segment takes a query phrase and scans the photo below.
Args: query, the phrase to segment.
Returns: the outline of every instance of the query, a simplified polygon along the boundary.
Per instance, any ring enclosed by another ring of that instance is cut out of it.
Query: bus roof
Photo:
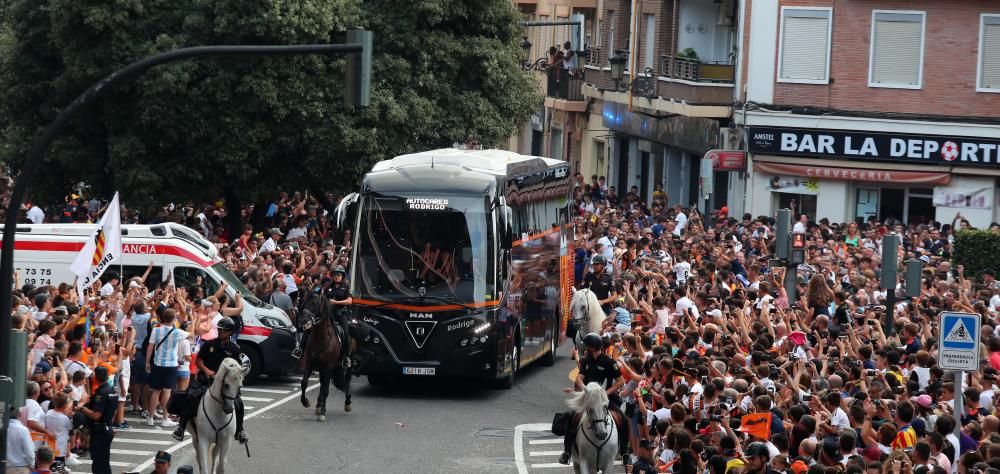
[[[380,161],[374,165],[371,172],[394,170],[414,166],[445,165],[459,166],[472,171],[477,171],[500,176],[506,175],[510,176],[568,164],[564,161],[555,159],[520,154],[504,150],[491,149],[487,150],[464,150],[453,148],[446,148],[398,156],[392,159]]]

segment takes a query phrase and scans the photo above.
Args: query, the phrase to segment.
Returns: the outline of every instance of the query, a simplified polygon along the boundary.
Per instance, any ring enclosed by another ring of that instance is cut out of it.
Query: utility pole
[[[0,472],[6,472],[6,440],[9,418],[13,407],[23,406],[24,386],[24,373],[26,369],[26,333],[13,334],[11,317],[13,281],[13,256],[18,213],[27,188],[32,182],[42,161],[54,140],[68,128],[71,122],[117,84],[133,78],[156,66],[193,58],[212,57],[241,57],[350,54],[347,72],[347,87],[345,91],[345,105],[359,107],[368,106],[369,100],[373,32],[351,29],[347,37],[355,42],[343,44],[224,46],[204,46],[185,48],[150,56],[111,73],[87,89],[65,108],[34,143],[26,158],[11,195],[3,231],[2,251],[0,251],[0,310],[9,313],[0,316],[0,399],[3,411],[3,425],[0,429]],[[20,405],[16,404],[20,392]]]

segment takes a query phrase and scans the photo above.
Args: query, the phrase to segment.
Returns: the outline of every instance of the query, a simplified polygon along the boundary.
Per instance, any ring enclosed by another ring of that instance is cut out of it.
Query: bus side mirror
[[[344,230],[346,225],[351,226],[353,221],[352,217],[356,213],[359,197],[359,193],[351,193],[342,199],[335,211],[335,218],[336,228],[340,230]]]

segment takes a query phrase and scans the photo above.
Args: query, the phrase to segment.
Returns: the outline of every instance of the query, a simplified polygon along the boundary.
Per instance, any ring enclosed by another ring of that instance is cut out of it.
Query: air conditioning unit
[[[721,0],[718,4],[718,11],[717,15],[716,26],[734,26],[734,0]]]

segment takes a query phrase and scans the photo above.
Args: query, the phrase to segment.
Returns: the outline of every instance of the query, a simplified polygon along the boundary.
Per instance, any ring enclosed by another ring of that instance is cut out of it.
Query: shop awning
[[[787,175],[809,177],[818,179],[878,182],[887,182],[907,184],[919,184],[938,185],[949,184],[951,174],[944,172],[899,171],[895,170],[850,168],[827,166],[816,166],[766,162],[755,162],[753,165],[754,171],[780,175]]]

